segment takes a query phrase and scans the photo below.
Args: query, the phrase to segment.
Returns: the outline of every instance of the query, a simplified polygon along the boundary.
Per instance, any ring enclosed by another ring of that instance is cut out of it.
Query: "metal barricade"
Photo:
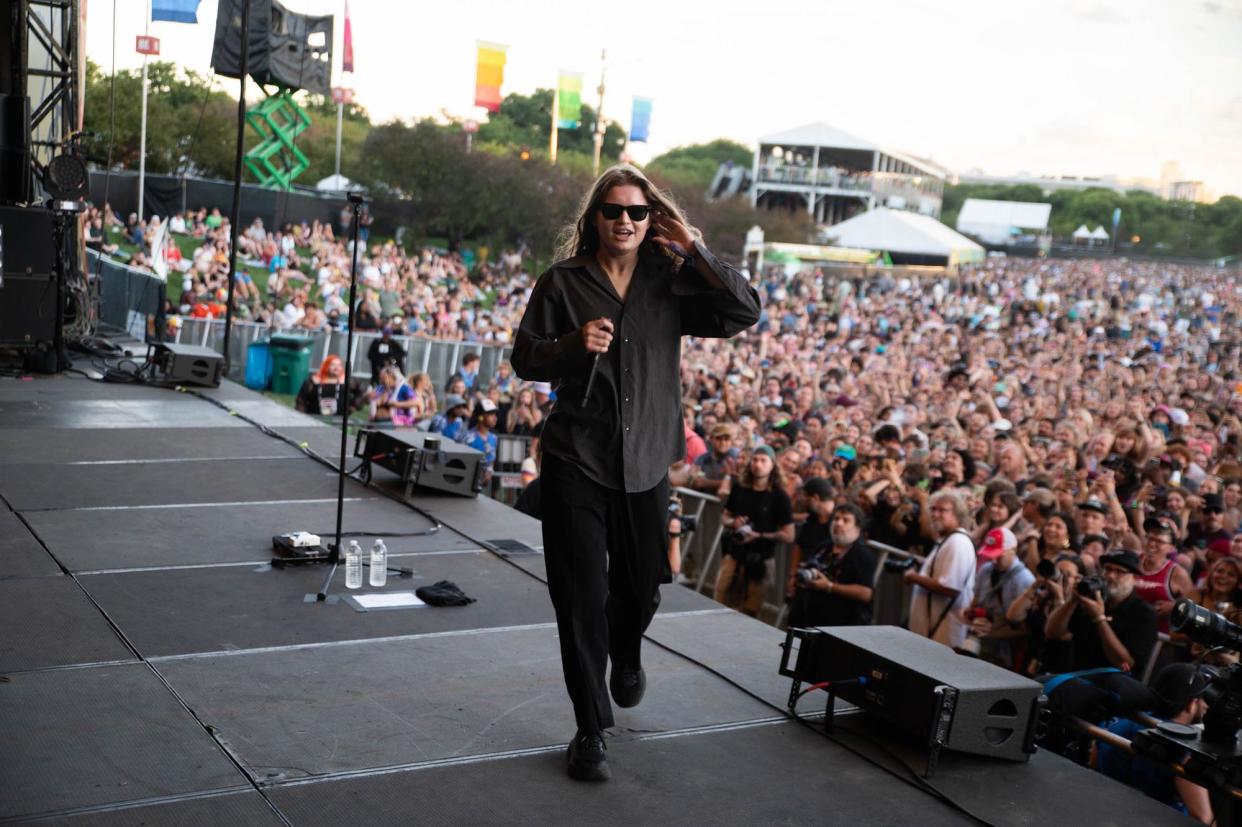
[[[488,343],[434,340],[416,336],[395,337],[406,351],[406,374],[428,372],[438,393],[458,369],[466,353],[478,353],[480,357],[479,375],[485,379],[493,375],[500,362],[509,359],[512,347]],[[347,332],[322,330],[307,333],[312,342],[311,365],[314,370],[328,354],[334,354],[350,361],[352,374],[361,377],[370,377],[371,367],[367,354],[372,342],[381,337],[377,332],[355,332],[352,351],[347,354]],[[244,377],[249,344],[276,331],[268,325],[254,322],[234,321],[230,338],[230,378]],[[183,317],[175,338],[176,342],[203,346],[223,353],[224,320]]]
[[[682,542],[683,578],[680,582],[700,592],[713,596],[722,551],[723,527],[723,501],[715,495],[680,487],[673,490],[681,498],[683,515],[694,516],[696,524],[694,532]],[[905,625],[911,591],[901,572],[889,572],[885,565],[890,558],[911,559],[920,564],[926,559],[921,555],[871,540],[867,544],[876,554],[876,567],[873,581],[872,616],[874,624]],[[791,545],[781,543],[776,546],[774,577],[764,601],[763,614],[774,618],[773,625],[782,626],[789,611],[784,589],[790,575]]]

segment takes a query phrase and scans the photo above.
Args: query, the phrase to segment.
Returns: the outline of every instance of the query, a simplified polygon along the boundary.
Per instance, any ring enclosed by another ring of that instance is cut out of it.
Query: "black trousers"
[[[569,462],[545,454],[540,475],[542,526],[549,590],[556,617],[565,680],[579,729],[593,731],[608,728],[615,724],[605,678],[608,657],[616,666],[639,667],[642,636],[652,620],[660,601],[659,583],[667,577],[667,511],[669,492],[667,477],[649,491],[631,494],[601,486]]]

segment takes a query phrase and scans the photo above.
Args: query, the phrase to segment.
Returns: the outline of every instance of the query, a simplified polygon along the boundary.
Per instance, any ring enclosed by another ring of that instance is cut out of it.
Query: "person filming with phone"
[[[686,454],[681,408],[680,365],[682,336],[728,338],[759,321],[760,299],[740,272],[715,257],[668,194],[658,189],[635,167],[620,164],[603,172],[583,199],[576,220],[566,231],[558,260],[535,284],[515,338],[511,363],[521,379],[553,383],[557,401],[543,424],[541,486],[544,548],[549,591],[555,614],[565,681],[578,729],[567,751],[569,776],[578,780],[606,780],[610,775],[602,732],[615,724],[609,696],[621,707],[637,706],[647,685],[640,655],[641,640],[659,605],[659,583],[671,579],[667,549],[668,467]],[[606,691],[605,678],[609,660],[612,666]]]

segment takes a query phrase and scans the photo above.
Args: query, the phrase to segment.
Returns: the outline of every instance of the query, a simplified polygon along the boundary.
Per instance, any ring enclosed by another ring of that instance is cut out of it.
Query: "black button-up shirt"
[[[695,243],[697,253],[725,287],[714,288],[690,265],[674,274],[671,260],[657,253],[641,253],[624,303],[592,254],[584,254],[555,264],[537,281],[515,339],[511,361],[519,378],[553,382],[558,400],[543,426],[541,450],[576,465],[589,477],[604,486],[633,493],[653,489],[685,451],[680,392],[681,336],[728,338],[758,322],[760,312],[759,296],[738,271],[717,259],[700,243]],[[581,329],[588,321],[604,317],[613,320],[612,347],[600,357],[591,399],[583,399],[594,356],[585,349]]]

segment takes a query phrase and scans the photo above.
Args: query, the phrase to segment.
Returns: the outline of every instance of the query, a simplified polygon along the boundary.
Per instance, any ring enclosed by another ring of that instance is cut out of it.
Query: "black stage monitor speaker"
[[[224,367],[223,357],[212,349],[200,346],[171,343],[163,343],[155,346],[155,361],[165,381],[186,385],[216,387],[220,385]]]
[[[409,497],[415,485],[473,498],[482,490],[485,467],[482,452],[432,433],[413,430],[366,428],[358,432],[354,455],[365,460],[364,479],[370,481],[370,464],[376,464],[398,475],[406,485],[405,494]]]
[[[831,692],[927,743],[935,753],[941,747],[968,753],[1018,761],[1026,761],[1033,752],[1036,726],[1044,701],[1041,684],[981,660],[957,654],[948,647],[893,625],[789,629],[780,673],[811,684],[829,682]],[[790,670],[788,662],[796,650],[796,668]],[[793,649],[793,639],[800,639],[800,647]]]
[[[54,342],[57,320],[57,292],[53,227],[53,214],[50,210],[33,207],[0,206],[0,326],[0,346],[25,348]]]

